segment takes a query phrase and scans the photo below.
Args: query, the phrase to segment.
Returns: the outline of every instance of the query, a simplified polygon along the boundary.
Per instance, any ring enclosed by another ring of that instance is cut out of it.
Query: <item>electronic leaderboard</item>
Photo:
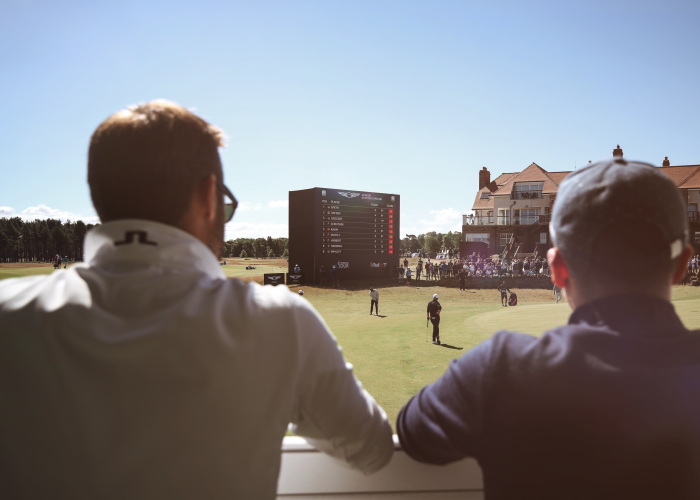
[[[317,283],[321,281],[320,266],[325,266],[326,281],[330,283],[332,266],[337,266],[339,280],[350,279],[387,278],[391,277],[394,266],[399,264],[400,234],[400,195],[394,194],[323,188],[314,188],[305,190],[289,191],[289,273],[298,265],[307,283]]]

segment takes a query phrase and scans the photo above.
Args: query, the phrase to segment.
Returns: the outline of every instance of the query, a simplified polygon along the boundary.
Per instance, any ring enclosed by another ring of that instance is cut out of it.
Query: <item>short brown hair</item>
[[[195,188],[204,177],[213,174],[222,181],[222,168],[217,148],[224,145],[222,131],[181,106],[165,100],[156,101],[129,107],[112,115],[98,126],[91,138],[88,156],[88,181],[94,206],[102,222],[129,218],[146,219],[176,226],[183,218],[190,204]]]

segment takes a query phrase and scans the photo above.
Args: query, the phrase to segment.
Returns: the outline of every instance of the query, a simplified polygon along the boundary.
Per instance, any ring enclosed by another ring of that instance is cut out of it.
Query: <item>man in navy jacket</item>
[[[482,466],[487,499],[534,498],[543,499],[700,498],[700,332],[686,330],[670,301],[672,284],[681,280],[693,249],[688,243],[686,208],[677,188],[657,167],[618,158],[592,164],[569,175],[560,187],[550,229],[554,247],[547,252],[554,284],[566,289],[566,297],[574,311],[567,324],[544,333],[540,338],[503,330],[451,363],[445,374],[411,399],[398,415],[397,430],[403,449],[416,460],[440,465],[473,456]],[[629,273],[625,270],[643,268],[644,262],[656,262],[643,273]]]

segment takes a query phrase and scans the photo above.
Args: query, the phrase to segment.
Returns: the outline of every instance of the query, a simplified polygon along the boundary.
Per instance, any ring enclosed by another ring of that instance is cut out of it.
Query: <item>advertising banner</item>
[[[302,273],[287,273],[286,278],[287,276],[287,285],[296,284],[305,284],[305,275],[302,271]]]
[[[284,273],[271,273],[267,274],[264,274],[264,285],[270,285],[274,286],[281,285],[285,284]]]

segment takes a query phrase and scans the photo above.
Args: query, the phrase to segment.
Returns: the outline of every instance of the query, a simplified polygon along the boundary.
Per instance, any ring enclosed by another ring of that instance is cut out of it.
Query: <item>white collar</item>
[[[196,269],[215,279],[225,277],[216,257],[206,245],[190,234],[173,226],[146,220],[134,219],[123,219],[100,225],[88,232],[85,239],[84,258],[87,265],[99,267],[109,267],[123,263],[137,264],[162,267]]]

